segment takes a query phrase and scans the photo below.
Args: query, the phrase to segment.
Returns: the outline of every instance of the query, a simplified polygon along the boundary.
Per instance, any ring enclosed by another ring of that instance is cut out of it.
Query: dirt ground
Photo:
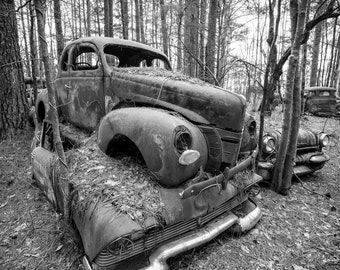
[[[302,119],[302,126],[317,130],[325,129],[331,136],[332,142],[324,151],[330,156],[330,160],[322,170],[302,179],[294,181],[290,195],[285,197],[277,194],[270,190],[267,185],[262,185],[261,194],[257,197],[257,201],[263,212],[263,217],[254,229],[244,235],[233,235],[224,233],[207,245],[193,250],[169,260],[170,269],[291,269],[295,270],[312,269],[340,269],[340,221],[339,217],[340,205],[340,120],[308,116]],[[31,178],[30,147],[33,131],[18,134],[16,140],[0,142],[0,269],[82,269],[80,260],[82,252],[72,239],[70,232],[64,224],[62,218],[54,212],[51,206],[36,186]],[[272,129],[279,121],[275,115],[271,119],[266,121],[266,129]]]

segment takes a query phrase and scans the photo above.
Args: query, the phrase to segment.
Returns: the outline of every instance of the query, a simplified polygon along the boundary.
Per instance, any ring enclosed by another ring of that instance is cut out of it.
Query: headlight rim
[[[181,126],[177,126],[174,131],[174,141],[173,141],[176,152],[180,155],[187,150],[189,150],[192,148],[193,144],[193,137],[191,133],[188,128],[182,125]],[[183,142],[187,145],[186,147],[180,146],[180,143],[184,144],[183,143]],[[182,141],[179,143],[177,142]]]
[[[273,154],[276,150],[276,141],[274,137],[269,135],[270,134],[267,134],[263,136],[263,144],[262,149],[265,153],[269,154]],[[267,148],[269,144],[267,143],[269,142],[271,141],[273,142],[272,146],[274,146],[270,149]]]
[[[326,147],[329,143],[329,135],[323,132],[320,132],[318,135],[318,141],[320,146],[322,147]],[[325,141],[326,139],[326,143]]]

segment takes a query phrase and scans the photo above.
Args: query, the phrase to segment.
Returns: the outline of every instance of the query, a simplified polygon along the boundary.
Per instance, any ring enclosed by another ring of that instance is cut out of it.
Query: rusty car
[[[315,86],[313,87],[309,87],[305,89],[306,96],[305,99],[305,111],[309,112],[316,115],[325,116],[340,115],[340,102],[336,95],[336,89],[332,87]]]
[[[296,154],[293,166],[293,170],[292,172],[294,177],[299,177],[311,174],[323,168],[325,164],[329,159],[329,156],[323,151],[330,141],[329,135],[322,131],[308,130],[300,127],[298,135]],[[262,149],[259,150],[259,154],[257,157],[256,173],[262,177],[264,181],[271,182],[277,155],[281,141],[281,130],[277,129],[276,130],[265,132],[262,138]],[[258,144],[258,140],[259,140],[257,132],[256,122],[253,116],[247,113],[246,116],[245,126],[239,154],[239,158],[243,158],[246,157],[254,151]]]
[[[124,269],[132,263],[132,269],[167,269],[167,259],[188,250],[206,243],[225,231],[244,232],[254,227],[261,217],[261,211],[251,196],[251,187],[263,178],[255,173],[253,166],[258,150],[255,146],[242,161],[238,160],[245,125],[246,103],[244,97],[224,89],[172,71],[167,56],[158,50],[146,45],[132,41],[103,37],[89,37],[75,40],[66,45],[60,58],[57,77],[54,83],[62,136],[67,158],[66,164],[60,160],[53,146],[53,131],[49,119],[49,104],[46,91],[42,91],[37,98],[36,115],[41,127],[37,128],[35,146],[32,153],[33,177],[57,210],[61,211],[66,204],[70,206],[69,216],[80,236],[84,252],[83,262],[85,269]],[[68,187],[58,185],[60,179],[67,179]],[[250,136],[254,135],[254,124],[250,121]],[[137,265],[135,260],[141,256],[141,265]],[[61,168],[67,171],[61,175]],[[133,153],[126,156],[124,152]],[[138,156],[138,162],[133,161]]]
[[[318,170],[322,169],[327,161],[329,160],[329,156],[324,153],[323,148],[329,144],[329,137],[326,133],[313,131],[300,128],[298,133],[297,150],[293,168],[293,176],[298,177],[311,174]],[[271,181],[274,167],[276,160],[277,151],[278,151],[282,135],[280,131],[277,130],[267,133],[262,137],[263,145],[261,153],[261,158],[258,163],[257,173],[262,176],[264,180]]]

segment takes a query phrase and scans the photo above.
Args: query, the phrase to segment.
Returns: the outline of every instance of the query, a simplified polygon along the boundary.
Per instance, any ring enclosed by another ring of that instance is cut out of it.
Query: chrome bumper
[[[194,231],[188,233],[180,237],[157,248],[149,257],[149,266],[143,268],[140,270],[167,270],[168,266],[166,261],[170,258],[194,248],[200,246],[209,242],[220,234],[229,229],[234,232],[244,232],[254,227],[260,219],[262,215],[260,208],[250,200],[249,203],[254,204],[254,209],[243,217],[241,218],[232,213],[225,214],[214,220],[203,227]],[[85,255],[82,259],[84,270],[93,270],[97,269],[96,266],[91,266],[91,265]]]
[[[238,218],[235,214],[231,213],[226,215],[221,216],[218,220],[213,221],[202,228],[188,234],[173,241],[168,243],[161,246],[150,255],[149,259],[150,265],[147,267],[143,268],[143,270],[167,270],[168,266],[166,262],[169,258],[204,244],[207,243],[218,236],[218,235],[232,227],[234,225],[238,225],[242,231],[246,231],[254,227],[261,217],[262,216],[260,208],[257,205],[254,210],[242,218]]]

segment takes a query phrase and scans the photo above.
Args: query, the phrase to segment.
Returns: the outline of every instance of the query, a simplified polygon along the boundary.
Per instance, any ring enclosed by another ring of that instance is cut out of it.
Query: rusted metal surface
[[[201,165],[205,166],[207,158],[207,150],[204,137],[198,127],[183,119],[170,114],[165,111],[145,107],[143,108],[125,108],[113,111],[105,116],[102,121],[98,131],[98,144],[103,152],[107,152],[112,141],[122,135],[127,137],[137,146],[143,157],[149,169],[156,177],[161,184],[168,186],[175,186],[195,175]],[[185,166],[181,165],[178,160],[181,154],[175,147],[175,140],[176,132],[180,127],[185,128],[192,139],[192,144],[189,149],[197,150],[200,154],[200,159],[193,164]]]
[[[109,38],[90,37],[77,40],[68,44],[62,54],[57,77],[55,84],[59,112],[64,119],[75,126],[93,131],[97,129],[98,148],[91,148],[95,158],[115,150],[122,141],[132,143],[140,152],[148,168],[156,178],[154,194],[163,208],[155,213],[143,213],[143,220],[136,219],[127,211],[123,211],[118,205],[105,199],[103,194],[83,201],[81,192],[76,185],[71,198],[72,217],[80,234],[89,263],[103,267],[110,266],[152,249],[179,236],[202,227],[202,232],[189,238],[185,244],[179,246],[173,242],[173,252],[164,251],[171,256],[204,243],[218,234],[237,221],[242,228],[250,229],[260,219],[260,212],[257,207],[246,212],[249,217],[242,220],[233,215],[229,222],[229,217],[221,223],[221,229],[218,225],[205,226],[221,215],[231,216],[230,212],[247,201],[248,197],[246,189],[235,186],[228,181],[230,177],[252,166],[257,153],[252,145],[249,151],[250,157],[236,166],[244,127],[245,101],[243,97],[220,88],[173,73],[167,58],[163,53],[148,46],[134,42]],[[52,175],[56,166],[55,156],[50,149],[39,147],[34,150],[33,168],[42,188],[56,205],[62,195],[53,185],[56,175]],[[98,180],[98,177],[93,179],[78,168],[79,175],[70,173],[74,178],[85,179],[91,183]],[[180,157],[188,150],[193,151],[196,157],[189,162],[180,162]],[[116,194],[112,191],[107,195],[113,200],[124,200],[124,193],[119,194],[119,187],[114,187]],[[246,139],[247,143],[254,142],[254,135],[251,129],[254,122],[251,118],[247,123],[250,138]],[[41,95],[39,105],[48,106],[48,102]],[[163,68],[153,69],[154,65],[160,64]],[[256,175],[257,180],[262,178]],[[202,233],[207,228],[206,234]]]
[[[117,47],[117,51],[121,48],[129,48],[136,46],[134,52],[136,57],[143,53],[142,49],[148,51],[150,55],[145,53],[145,59],[162,59],[168,68],[170,68],[169,62],[164,54],[148,46],[109,38],[88,38],[74,41],[64,50],[64,54],[69,53],[67,71],[61,70],[63,66],[59,66],[59,72],[56,80],[57,100],[64,117],[75,124],[93,130],[101,117],[105,114],[105,110],[110,105],[111,109],[126,103],[132,106],[155,106],[170,109],[178,112],[195,122],[214,125],[223,129],[240,132],[243,127],[243,119],[245,111],[245,99],[224,89],[206,85],[201,85],[181,80],[170,79],[165,70],[162,77],[127,73],[123,68],[112,68],[107,62],[104,51],[107,46]],[[92,48],[99,58],[94,69],[74,70],[76,56],[80,46]],[[127,61],[125,57],[112,49],[122,62]],[[131,66],[139,67],[141,59],[135,62],[131,62]]]
[[[312,173],[322,168],[329,158],[322,150],[323,147],[320,141],[320,134],[308,130],[300,129],[298,134],[297,149],[297,153],[295,159],[295,164],[293,170],[294,175],[300,176]],[[280,144],[281,136],[281,131],[273,131],[265,135],[273,139],[275,141],[276,149],[273,153],[267,153],[263,152],[262,156],[263,160],[260,161],[258,165],[258,173],[266,180],[270,180],[276,159],[276,153]]]
[[[316,86],[314,87],[310,87],[305,89],[306,94],[305,109],[307,111],[314,114],[321,115],[333,115],[337,113],[336,88],[326,87],[322,87]]]

